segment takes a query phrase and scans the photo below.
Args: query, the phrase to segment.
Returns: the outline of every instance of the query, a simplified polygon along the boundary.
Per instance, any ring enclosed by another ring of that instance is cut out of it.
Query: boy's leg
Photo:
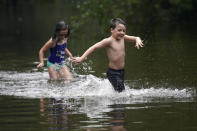
[[[62,79],[71,80],[72,79],[72,75],[69,71],[69,69],[65,66],[63,66],[59,72],[60,76]]]
[[[110,82],[116,91],[120,92],[124,90],[125,90],[124,81],[124,70],[118,70],[108,69],[107,72],[107,77]]]
[[[51,80],[57,80],[59,77],[59,75],[57,71],[51,67],[48,67],[48,72]]]

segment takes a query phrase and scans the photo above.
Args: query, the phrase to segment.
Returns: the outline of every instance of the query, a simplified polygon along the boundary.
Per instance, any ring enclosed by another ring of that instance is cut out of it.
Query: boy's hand
[[[41,64],[37,65],[37,68],[41,68],[44,67],[44,63],[39,63]]]
[[[135,47],[138,49],[141,47],[143,47],[143,41],[139,38],[141,37],[137,37],[136,39],[136,43]]]
[[[80,57],[76,57],[72,59],[72,63],[79,64],[83,62],[82,58]]]

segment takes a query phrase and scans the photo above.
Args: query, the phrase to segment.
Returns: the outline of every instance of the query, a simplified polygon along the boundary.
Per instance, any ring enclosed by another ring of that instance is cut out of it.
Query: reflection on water
[[[2,96],[0,100],[1,103],[0,108],[0,118],[1,130],[25,130],[85,130],[89,131],[104,130],[119,131],[142,130],[146,130],[147,128],[151,130],[175,130],[186,129],[184,130],[196,129],[196,109],[195,102],[176,102],[170,101],[162,102],[140,103],[122,104],[118,104],[108,103],[109,105],[104,106],[97,104],[94,103],[94,101],[81,98],[77,99],[71,99],[73,98],[65,99],[44,98],[38,99],[29,99],[17,97]],[[99,110],[93,111],[99,107],[101,112],[95,113]],[[103,107],[109,110],[104,109],[102,112],[101,110]],[[90,107],[93,110],[89,110]],[[94,111],[94,114],[90,112]]]
[[[88,118],[90,117],[86,116],[86,113],[78,110],[76,113],[77,108],[79,108],[79,106],[83,105],[83,101],[82,99],[75,103],[73,103],[69,106],[68,102],[73,100],[71,99],[66,101],[66,104],[64,100],[58,100],[52,98],[48,99],[40,99],[40,115],[47,118],[43,120],[39,123],[42,125],[49,125],[49,129],[54,130],[63,130],[75,128],[77,124],[80,128],[85,129],[88,131],[95,130],[95,128],[101,130],[101,129],[105,130],[108,128],[114,131],[118,130],[119,131],[123,131],[127,130],[123,127],[124,123],[124,110],[122,109],[117,109],[123,107],[118,105],[113,107],[115,110],[110,110],[106,112],[103,112],[103,117],[96,117]],[[76,115],[80,116],[75,120],[75,118],[72,117]],[[70,107],[73,105],[75,107]],[[94,106],[97,107],[98,109],[98,106]]]
[[[50,125],[49,129],[52,130],[57,130],[62,129],[60,130],[64,129],[64,130],[68,129],[68,116],[67,109],[66,105],[62,104],[61,101],[62,100],[58,100],[51,98],[46,100],[41,98],[40,101],[40,115],[44,117],[47,117],[47,120],[41,121],[40,120],[40,124],[45,125]]]

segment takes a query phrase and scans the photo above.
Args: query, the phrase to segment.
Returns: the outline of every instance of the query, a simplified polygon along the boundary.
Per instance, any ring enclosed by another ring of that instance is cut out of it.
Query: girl
[[[61,21],[57,23],[55,31],[53,37],[49,39],[41,49],[40,48],[39,54],[40,64],[36,67],[40,68],[44,66],[44,52],[49,49],[50,49],[50,55],[48,58],[47,64],[49,75],[51,80],[56,80],[60,79],[71,80],[72,78],[72,76],[65,64],[65,54],[66,54],[72,59],[73,57],[69,50],[66,48],[67,44],[67,40],[70,33],[70,29],[69,29],[68,25],[66,25],[64,21]]]

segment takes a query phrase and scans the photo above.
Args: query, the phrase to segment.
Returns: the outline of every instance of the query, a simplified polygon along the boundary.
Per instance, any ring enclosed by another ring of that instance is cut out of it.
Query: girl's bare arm
[[[52,38],[48,40],[40,50],[39,52],[39,56],[40,64],[36,67],[40,68],[38,67],[43,67],[44,65],[44,52],[53,46]]]
[[[71,52],[66,48],[65,50],[67,55],[72,59],[73,57]]]

